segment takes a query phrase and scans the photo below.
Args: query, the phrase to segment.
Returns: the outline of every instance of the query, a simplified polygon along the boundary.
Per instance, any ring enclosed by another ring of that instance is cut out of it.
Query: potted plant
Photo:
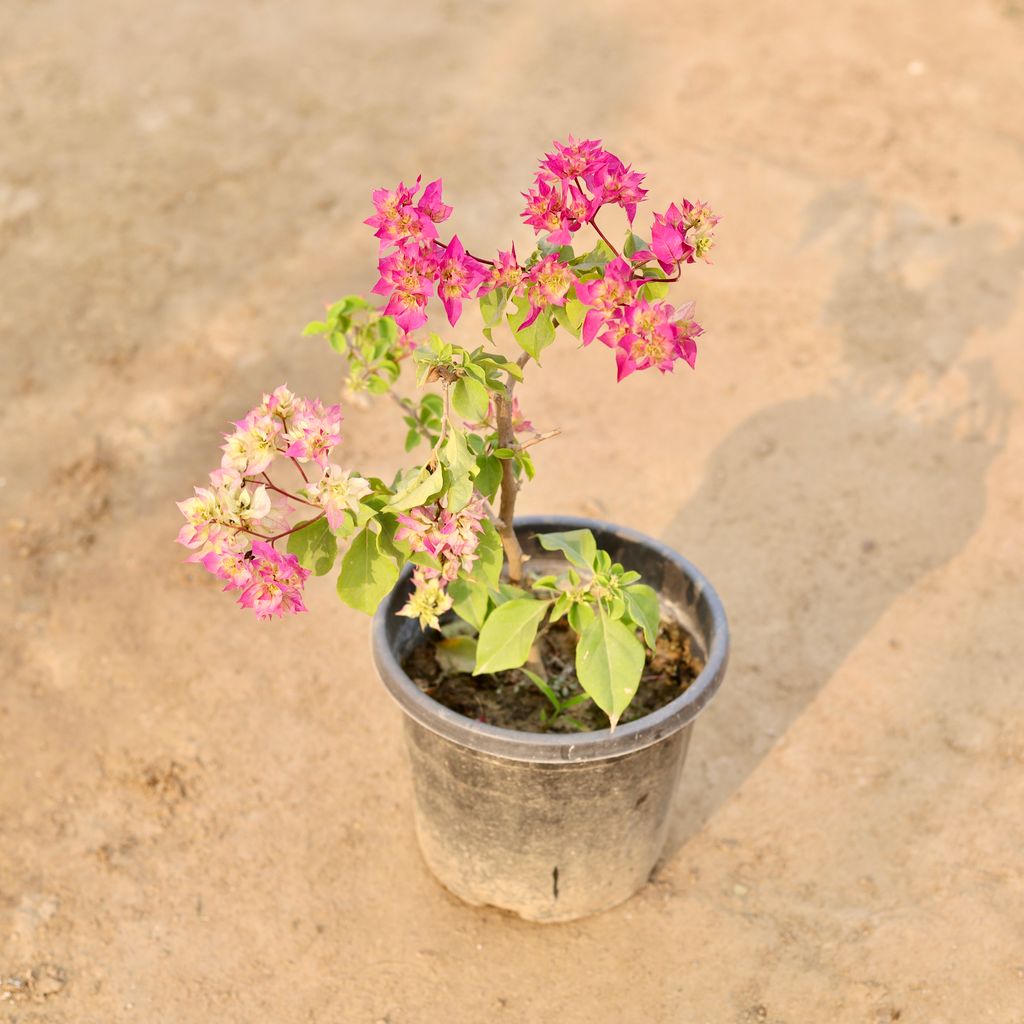
[[[514,518],[517,491],[535,473],[531,448],[559,432],[536,432],[519,405],[516,388],[560,331],[612,350],[619,381],[648,368],[668,372],[681,360],[693,368],[700,329],[691,302],[675,307],[665,297],[685,266],[707,259],[717,219],[705,204],[684,201],[654,215],[649,238],[632,233],[644,177],[596,142],[570,139],[543,158],[522,216],[541,239],[528,258],[518,258],[514,245],[490,258],[468,253],[456,235],[442,241],[439,228],[451,215],[439,181],[375,191],[369,224],[380,243],[378,306],[358,295],[341,299],[304,332],[323,335],[348,362],[347,395],[389,395],[405,422],[410,463],[389,480],[362,475],[344,464],[341,407],[297,396],[283,385],[268,393],[225,436],[221,466],[179,507],[187,520],[177,540],[260,620],[304,611],[303,586],[310,574],[325,575],[340,561],[337,588],[343,602],[373,616],[373,652],[380,676],[403,710],[415,782],[417,831],[427,864],[448,888],[471,903],[498,905],[533,920],[563,920],[599,911],[628,897],[645,882],[663,847],[668,813],[694,718],[718,689],[725,669],[729,638],[722,606],[707,580],[678,553],[630,529],[566,516]],[[470,350],[425,330],[434,294],[454,327],[467,301],[479,303],[484,343]],[[597,222],[618,208],[629,223],[620,248]],[[404,367],[413,367],[422,394],[415,400],[394,390]]]

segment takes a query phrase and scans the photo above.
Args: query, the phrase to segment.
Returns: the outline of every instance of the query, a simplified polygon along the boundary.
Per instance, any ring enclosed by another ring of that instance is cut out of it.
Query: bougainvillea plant
[[[413,591],[400,613],[450,635],[476,675],[523,667],[561,713],[567,709],[529,660],[539,630],[564,617],[577,634],[576,671],[583,692],[615,722],[635,694],[645,662],[644,644],[653,649],[659,625],[658,598],[637,574],[612,561],[587,530],[542,535],[542,547],[565,556],[564,574],[536,576],[529,571],[512,525],[518,489],[535,474],[530,448],[558,431],[537,432],[521,411],[513,390],[562,329],[588,347],[596,341],[613,352],[618,381],[645,370],[671,371],[680,360],[694,367],[700,328],[690,302],[673,306],[665,297],[685,265],[708,260],[717,218],[704,203],[682,200],[653,215],[648,238],[632,232],[645,178],[594,140],[570,139],[542,159],[521,216],[539,238],[535,250],[522,260],[513,245],[489,259],[468,252],[456,234],[444,241],[440,227],[451,215],[439,180],[372,192],[374,213],[365,221],[379,241],[379,279],[372,290],[379,304],[352,295],[335,303],[304,332],[323,335],[348,361],[347,393],[390,394],[407,426],[406,452],[425,444],[427,454],[387,481],[351,470],[343,456],[341,407],[294,395],[284,384],[262,398],[226,435],[220,468],[179,507],[187,520],[177,540],[260,620],[305,611],[303,587],[310,575],[331,572],[342,548],[337,593],[350,606],[371,614],[410,564]],[[469,302],[478,302],[484,344],[469,350],[426,330],[434,296],[453,327]],[[422,396],[416,401],[392,389],[406,366],[413,365]],[[601,225],[616,207],[627,223],[624,243],[617,248]],[[517,346],[515,359],[500,353],[494,334],[505,322]]]

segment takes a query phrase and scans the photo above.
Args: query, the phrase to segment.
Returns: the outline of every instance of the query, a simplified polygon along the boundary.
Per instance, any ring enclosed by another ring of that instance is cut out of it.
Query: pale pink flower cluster
[[[260,404],[252,409],[240,420],[234,423],[235,431],[226,435],[221,467],[233,469],[243,474],[258,475],[266,471],[279,453],[302,462],[314,461],[322,468],[326,466],[332,449],[341,442],[341,405],[325,406],[319,399],[309,400],[296,396],[283,384],[270,394],[265,394]]]
[[[426,552],[439,563],[440,569],[423,568],[429,577],[440,577],[447,582],[454,580],[461,571],[470,571],[477,557],[476,551],[486,511],[484,500],[478,498],[457,513],[450,513],[441,503],[431,506],[420,506],[398,515],[399,527],[395,534],[395,542],[407,542],[412,552]]]
[[[320,480],[309,484],[297,493],[323,508],[330,528],[334,530],[341,528],[347,510],[357,514],[361,499],[371,493],[369,482],[350,471],[346,471],[334,463],[330,463],[323,470]]]
[[[305,611],[301,590],[309,574],[294,555],[278,552],[272,544],[293,531],[288,518],[295,510],[289,499],[321,509],[331,528],[338,529],[347,510],[357,511],[360,499],[370,493],[369,483],[327,460],[340,440],[341,411],[338,405],[325,406],[321,401],[297,397],[282,384],[234,424],[234,431],[224,437],[222,466],[210,474],[209,486],[194,488],[194,496],[177,504],[186,520],[176,540],[192,551],[187,560],[200,563],[212,574],[225,581],[225,591],[237,591],[239,604],[252,610],[261,619]],[[269,481],[267,470],[278,455],[299,463],[315,463],[321,470],[320,478],[296,493],[287,493]]]
[[[423,627],[439,628],[439,616],[453,605],[447,590],[448,584],[457,578],[460,572],[470,572],[478,557],[477,550],[486,508],[483,499],[477,499],[457,513],[451,513],[441,504],[418,507],[398,516],[400,525],[395,534],[395,542],[406,542],[412,551],[427,553],[438,562],[439,568],[417,566],[413,575],[413,592],[408,602],[398,614],[419,619]]]

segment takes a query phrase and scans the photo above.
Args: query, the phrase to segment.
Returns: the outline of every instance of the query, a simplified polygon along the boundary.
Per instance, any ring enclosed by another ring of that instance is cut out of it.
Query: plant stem
[[[322,512],[308,522],[302,524],[291,528],[271,537],[264,538],[266,542],[272,544],[280,539],[309,526],[325,517],[326,512]]]
[[[499,514],[500,522],[500,533],[508,565],[509,582],[515,586],[520,582],[522,575],[522,551],[514,530],[514,512],[518,487],[511,459],[502,460],[502,473]],[[513,382],[509,380],[506,396],[495,395],[495,406],[499,445],[511,449],[516,445],[512,421],[512,392]]]
[[[264,486],[294,501],[313,507],[319,507],[319,506],[277,486],[272,482],[267,474],[263,473],[264,480],[260,480],[256,478],[245,477],[243,482],[253,484],[257,486]]]
[[[605,235],[596,222],[596,217],[597,211],[596,208],[588,221],[604,243],[609,247],[616,257],[621,257],[621,254]],[[575,180],[580,192],[585,195],[585,189],[583,183],[577,175]]]

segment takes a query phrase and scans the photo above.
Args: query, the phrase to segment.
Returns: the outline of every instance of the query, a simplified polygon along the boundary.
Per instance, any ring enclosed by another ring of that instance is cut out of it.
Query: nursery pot
[[[705,659],[705,669],[679,697],[657,711],[616,728],[570,734],[529,733],[487,725],[451,711],[422,692],[404,671],[400,663],[423,638],[417,621],[396,615],[411,591],[411,572],[406,572],[375,614],[372,637],[374,658],[381,678],[404,712],[406,741],[414,779],[416,828],[422,853],[431,871],[453,893],[472,905],[494,905],[534,921],[564,921],[596,913],[624,901],[645,884],[664,847],[670,810],[695,718],[719,688],[725,671],[729,644],[725,615],[717,594],[699,571],[671,548],[634,531],[586,518],[530,516],[516,520],[516,532],[532,567],[548,565],[553,572],[564,570],[564,560],[539,548],[537,534],[587,528],[612,559],[637,572],[659,593],[663,617],[674,617],[693,635]]]

